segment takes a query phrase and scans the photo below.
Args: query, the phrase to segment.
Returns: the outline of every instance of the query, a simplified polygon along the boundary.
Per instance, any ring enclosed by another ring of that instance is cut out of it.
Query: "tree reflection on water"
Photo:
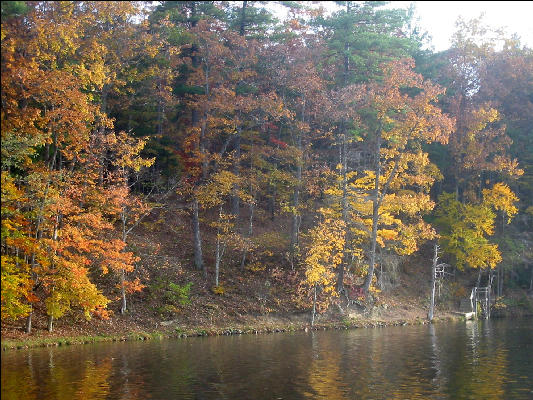
[[[2,358],[1,399],[69,400],[74,399],[329,399],[445,399],[450,398],[527,399],[532,397],[533,367],[529,364],[533,356],[533,329],[531,320],[480,321],[379,329],[205,338],[91,345],[4,352]]]

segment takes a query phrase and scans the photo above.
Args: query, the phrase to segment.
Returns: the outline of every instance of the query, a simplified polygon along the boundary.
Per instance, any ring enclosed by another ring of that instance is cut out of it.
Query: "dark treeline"
[[[31,332],[32,314],[37,305],[46,310],[51,331],[54,320],[74,311],[106,318],[109,307],[126,312],[129,294],[142,290],[145,283],[134,272],[139,259],[129,241],[141,224],[169,202],[186,213],[188,225],[182,227],[191,253],[190,272],[200,271],[216,293],[224,293],[221,270],[232,267],[232,274],[269,269],[274,258],[279,269],[297,276],[302,291],[322,307],[340,298],[371,294],[382,286],[385,255],[405,256],[416,253],[424,241],[439,240],[443,259],[458,270],[496,278],[501,296],[505,274],[512,270],[516,280],[530,283],[531,253],[513,232],[531,229],[533,185],[533,51],[478,20],[458,21],[450,50],[438,53],[423,49],[427,38],[413,25],[412,10],[385,7],[383,2],[339,2],[333,13],[309,2],[275,2],[281,18],[262,2],[191,1],[141,2],[2,2],[2,243],[2,321],[26,318],[26,330]]]

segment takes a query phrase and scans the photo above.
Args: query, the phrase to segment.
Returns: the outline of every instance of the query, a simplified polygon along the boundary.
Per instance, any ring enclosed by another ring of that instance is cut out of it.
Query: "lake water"
[[[533,399],[533,319],[507,319],[474,322],[452,322],[429,325],[333,331],[197,338],[140,342],[106,343],[61,347],[4,351],[1,360],[1,399],[71,400],[76,399],[386,399]]]

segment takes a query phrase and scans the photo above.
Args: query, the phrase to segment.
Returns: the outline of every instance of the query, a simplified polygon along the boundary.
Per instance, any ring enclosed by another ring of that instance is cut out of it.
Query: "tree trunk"
[[[500,264],[498,267],[498,297],[504,296],[503,295],[503,265]]]
[[[241,130],[239,126],[237,134],[237,137],[235,141],[235,159],[233,165],[233,171],[234,175],[238,177],[240,173],[240,163],[241,149],[240,145],[241,139]],[[235,184],[232,189],[231,204],[232,214],[238,217],[240,209],[240,200],[238,195],[239,185]],[[246,11],[247,1],[243,1],[241,11],[240,22],[239,35],[244,37],[246,22],[245,24],[246,15]]]
[[[496,281],[494,284],[494,296],[497,297],[499,296],[499,290],[500,280],[499,273],[498,269],[494,269],[496,270],[492,271],[492,277],[493,281],[492,282]]]
[[[311,326],[313,327],[314,325],[316,310],[317,289],[316,284],[315,283],[314,288],[314,293],[313,304],[312,315]]]
[[[39,206],[39,211],[37,215],[36,225],[35,232],[35,239],[40,240],[42,236],[42,232],[41,227],[43,219],[43,214],[45,202],[46,201],[50,186],[50,182],[48,179],[44,193],[44,196]],[[36,264],[36,256],[35,252],[32,252],[30,266],[30,271],[33,278],[33,282],[32,293],[37,289],[39,285],[38,280],[38,276],[35,272]],[[32,330],[32,325],[33,307],[30,302],[30,312],[27,318],[26,323],[26,333],[30,334]]]
[[[209,158],[206,154],[206,144],[204,141],[207,131],[207,126],[208,114],[209,113],[205,112],[202,118],[201,128],[200,133],[199,150],[202,156],[202,180],[206,182],[208,174]],[[208,97],[208,93],[206,90],[206,97]]]
[[[376,249],[377,237],[378,217],[379,219],[378,211],[379,211],[377,206],[376,201],[374,201],[373,210],[372,224],[371,241],[370,256],[368,273],[364,285],[364,290],[367,294],[371,285],[375,267],[375,261]]]
[[[252,178],[254,170],[253,161],[253,157],[254,149],[253,142],[250,151],[251,156],[250,161],[250,169],[251,173],[249,190],[252,198],[249,204],[249,219],[248,238],[251,239],[253,234],[253,224],[254,210],[255,194],[253,186]],[[247,245],[244,249],[243,254],[241,261],[241,270],[244,270],[246,260],[247,252]]]
[[[380,269],[379,282],[380,290],[382,291],[384,290],[384,286],[383,267],[383,256],[381,248],[380,251],[379,261]]]
[[[337,282],[336,286],[338,295],[344,291],[344,287],[343,283],[346,266],[348,265],[348,252],[349,238],[348,209],[347,186],[347,146],[346,133],[344,127],[344,123],[342,123],[342,140],[340,157],[342,180],[342,198],[341,202],[342,212],[342,219],[345,225],[345,240],[343,252],[343,262],[338,267]]]
[[[272,185],[270,185],[269,188],[270,194],[271,194],[269,198],[268,206],[271,220],[274,221],[275,213],[275,206],[276,188]]]
[[[200,60],[198,54],[197,56],[198,50],[198,45],[194,42],[191,47],[191,62],[193,69],[198,68]],[[199,121],[198,110],[193,107],[191,110],[191,123],[194,128]],[[196,7],[193,1],[191,12],[191,25],[193,28],[197,25],[196,12]]]
[[[53,316],[50,315],[48,318],[48,331],[51,333],[53,330]]]
[[[121,308],[120,313],[123,314],[127,311],[127,304],[125,286],[125,270],[121,268],[120,275],[121,301]],[[121,214],[122,226],[122,239],[124,243],[126,243],[128,232],[126,228],[127,220],[127,212],[125,207],[124,207]]]
[[[431,322],[434,316],[435,294],[436,284],[436,269],[438,258],[438,246],[439,245],[435,244],[434,249],[434,254],[432,268],[431,287],[432,285],[431,297],[430,308],[428,314],[428,320]]]
[[[245,34],[245,30],[246,22],[245,24],[246,15],[246,11],[247,1],[243,1],[242,7],[241,10],[241,14],[240,25],[239,34],[240,36],[244,36]]]
[[[194,259],[196,270],[204,270],[204,275],[206,275],[203,262],[202,247],[199,222],[198,199],[194,195],[193,204],[192,224],[193,236]],[[191,62],[193,69],[198,69],[200,60],[197,54],[198,49],[197,44],[193,44],[191,48]],[[196,127],[199,122],[199,111],[194,107],[191,108],[191,123],[192,127]],[[193,2],[193,6],[191,12],[191,23],[192,27],[195,27],[197,23],[196,17],[196,8]],[[198,143],[198,150],[202,151],[202,144]]]
[[[296,178],[297,180],[293,195],[293,216],[291,232],[291,237],[290,260],[292,269],[294,270],[294,260],[299,242],[299,227],[300,223],[299,206],[300,189],[302,177],[302,164],[303,160],[300,156],[297,162]],[[302,144],[301,133],[299,133],[297,141],[297,146],[299,151],[302,152]]]
[[[299,242],[299,230],[301,218],[299,211],[299,204],[300,190],[302,182],[303,153],[302,140],[302,132],[298,129],[296,143],[299,154],[297,162],[296,177],[297,181],[293,196],[293,220],[291,232],[291,240],[290,259],[292,268],[294,271],[294,259]],[[306,102],[306,98],[304,93],[302,96],[302,107],[301,122],[305,124]]]
[[[378,158],[377,162],[375,182],[373,204],[372,226],[371,239],[371,243],[369,265],[368,273],[364,285],[364,290],[367,294],[371,285],[374,272],[375,264],[376,247],[377,239],[377,232],[379,216],[379,182],[381,169],[379,160]],[[379,158],[379,152],[377,156]]]
[[[120,313],[123,314],[126,312],[127,308],[127,303],[125,287],[125,270],[123,269],[122,268],[120,277],[121,297],[121,308]]]
[[[298,213],[299,201],[299,188],[295,188],[293,196],[293,207],[294,209],[292,218],[291,237],[290,250],[290,254],[291,266],[293,266],[293,262],[296,254],[299,238],[299,217]],[[299,185],[300,180],[298,177],[298,181],[297,185]],[[294,267],[291,268],[294,269]]]
[[[220,240],[218,236],[218,232],[217,231],[216,247],[216,251],[215,270],[215,286],[219,286],[219,275],[220,255]]]
[[[240,208],[240,199],[238,194],[239,188],[238,183],[235,183],[232,188],[231,203],[232,214],[237,218],[239,216]],[[240,165],[241,149],[240,145],[241,139],[239,132],[235,142],[235,159],[233,163],[233,174],[237,177],[239,177],[240,171]]]
[[[207,274],[203,261],[202,246],[199,221],[199,208],[197,196],[194,194],[193,203],[192,223],[194,258],[195,266],[197,270],[203,270],[205,277]],[[191,47],[191,62],[193,69],[199,68],[201,59],[197,54],[198,50],[198,45],[194,43]],[[204,146],[203,139],[205,135],[206,123],[206,116],[204,112],[204,117],[202,122],[200,139],[196,149],[203,155],[204,153]],[[191,109],[191,123],[192,127],[197,127],[200,121],[199,110],[193,106]],[[193,1],[191,12],[191,25],[193,28],[197,25],[196,12],[196,6]],[[202,177],[205,179],[206,172],[205,159],[202,162]]]
[[[25,330],[27,334],[31,334],[32,328],[32,322],[33,308],[30,304],[31,310],[30,308],[30,312],[26,320],[26,325]]]
[[[504,271],[503,266],[501,263],[500,266],[502,277],[502,287],[500,289],[500,296],[503,296],[503,286],[505,279],[505,269]]]
[[[491,277],[491,273],[489,270],[489,281],[487,287],[488,287],[487,291],[487,295],[486,314],[486,318],[488,319],[490,318],[491,306],[491,284],[492,280]]]
[[[253,231],[253,221],[254,209],[253,198],[252,201],[249,206],[250,212],[249,221],[248,238],[252,239]],[[245,265],[247,253],[247,248],[245,247],[241,261],[241,270],[243,270]]]
[[[343,189],[342,202],[342,219],[345,225],[344,237],[345,241],[343,251],[343,261],[338,267],[337,281],[336,286],[339,295],[344,292],[344,283],[343,285],[345,269],[348,264],[348,255],[349,237],[348,210],[347,187],[347,145],[345,121],[341,120],[341,132],[342,139],[340,159],[342,170]],[[344,86],[348,86],[350,64],[349,61],[350,43],[345,40],[344,47],[343,82]],[[351,2],[346,2],[346,13],[350,14]]]
[[[193,236],[194,254],[195,266],[197,270],[203,270],[206,276],[206,273],[203,261],[202,248],[200,229],[199,222],[198,199],[195,197],[193,201],[193,213],[192,220]]]
[[[220,228],[217,228],[216,246],[215,271],[215,286],[219,286],[219,271],[222,254],[220,237]],[[219,210],[219,224],[221,220],[222,210],[222,205],[220,205]]]
[[[162,90],[161,89],[162,84],[160,79],[157,85],[157,88],[160,94],[158,97],[157,114],[157,129],[158,135],[162,135],[163,133],[163,116],[164,110],[162,102],[163,97],[161,94]]]

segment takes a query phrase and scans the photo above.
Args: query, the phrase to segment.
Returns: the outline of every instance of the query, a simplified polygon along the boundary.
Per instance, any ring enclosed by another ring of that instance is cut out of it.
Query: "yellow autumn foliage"
[[[465,266],[484,269],[496,267],[501,261],[502,257],[497,245],[490,242],[489,237],[493,234],[496,215],[494,211],[501,211],[508,215],[507,223],[518,211],[514,203],[519,200],[508,186],[502,183],[497,183],[490,189],[483,189],[483,202],[462,204],[455,199],[455,195],[447,193],[439,196],[439,205],[436,211],[436,225],[440,227],[441,241],[446,252],[451,255],[457,268],[463,270]]]
[[[317,285],[322,287],[324,292],[335,296],[334,280],[335,276],[334,272],[337,266],[341,264],[343,260],[344,254],[345,239],[344,234],[345,225],[343,221],[339,220],[335,220],[327,218],[310,232],[312,242],[305,260],[306,270],[305,274],[306,276],[305,284],[310,287]]]
[[[517,214],[518,208],[514,205],[518,200],[518,198],[505,183],[497,183],[490,189],[483,189],[483,195],[484,203],[491,206],[496,210],[504,212],[507,217],[507,223],[510,223],[511,219]]]

